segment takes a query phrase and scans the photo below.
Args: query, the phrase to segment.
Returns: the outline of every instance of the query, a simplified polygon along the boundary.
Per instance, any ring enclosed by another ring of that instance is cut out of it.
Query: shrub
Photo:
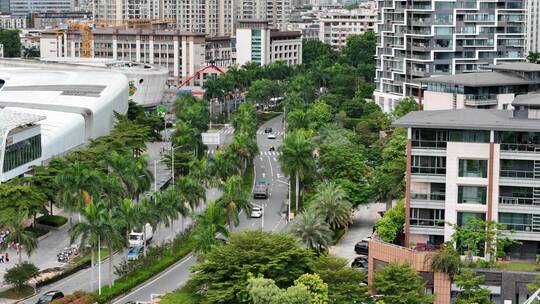
[[[55,227],[59,227],[67,223],[67,218],[62,216],[54,215],[44,215],[37,218],[37,223],[48,226]]]
[[[95,303],[96,299],[94,295],[93,294],[81,291],[77,291],[72,294],[73,295],[68,295],[60,299],[55,300],[50,303],[51,304],[68,304],[72,303],[83,304],[91,304]]]
[[[27,281],[37,276],[40,270],[33,264],[28,262],[24,262],[12,268],[8,269],[4,276],[4,281],[9,284],[13,284],[17,289],[22,290],[26,284]]]
[[[431,268],[435,271],[448,273],[452,276],[459,273],[460,263],[461,265],[460,257],[459,253],[455,250],[452,244],[445,244],[441,250],[435,253],[430,254],[429,259]]]
[[[25,230],[31,232],[37,238],[38,238],[48,233],[49,231],[48,229],[33,227],[29,226],[31,227],[26,227]]]

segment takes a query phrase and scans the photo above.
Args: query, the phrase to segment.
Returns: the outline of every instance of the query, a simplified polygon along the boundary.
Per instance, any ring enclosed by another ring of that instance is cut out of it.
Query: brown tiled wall
[[[419,252],[403,247],[387,243],[377,240],[372,240],[369,242],[368,285],[372,286],[375,261],[373,259],[386,262],[410,263],[413,268],[418,271],[431,271],[429,263],[425,261],[428,254],[427,252]],[[450,304],[451,287],[451,283],[449,275],[445,273],[437,273],[434,274],[434,292],[436,296],[435,304]],[[371,289],[372,294],[376,292]]]

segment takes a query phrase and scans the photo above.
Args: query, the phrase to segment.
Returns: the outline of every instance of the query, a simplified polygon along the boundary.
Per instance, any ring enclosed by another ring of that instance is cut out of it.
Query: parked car
[[[266,179],[257,179],[255,182],[255,184],[253,192],[253,197],[255,198],[259,198],[266,199],[268,196],[268,185]]]
[[[55,300],[60,299],[64,297],[64,294],[60,291],[55,291],[50,291],[41,296],[36,303],[37,304],[47,304]]]
[[[267,133],[271,133],[273,131],[272,127],[266,127],[264,132]]]
[[[368,239],[364,239],[357,243],[356,242],[354,249],[357,254],[369,255],[369,241]]]
[[[129,249],[127,257],[128,261],[137,260],[141,253],[142,253],[143,247],[141,246],[134,246],[136,247],[132,247]]]
[[[276,135],[273,133],[269,133],[267,136],[268,139],[276,139]]]
[[[253,206],[251,212],[251,218],[261,218],[263,214],[263,208],[258,206]]]
[[[363,255],[355,258],[351,264],[351,267],[354,268],[361,268],[366,270],[367,272],[368,266],[368,260],[367,256],[363,256]]]

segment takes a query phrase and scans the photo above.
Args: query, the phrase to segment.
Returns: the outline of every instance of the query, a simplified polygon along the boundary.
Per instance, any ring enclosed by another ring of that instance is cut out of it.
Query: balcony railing
[[[534,173],[533,171],[525,170],[506,170],[502,169],[504,170],[500,170],[500,176],[503,177],[513,178],[520,179],[533,179],[534,177]]]
[[[540,206],[540,200],[537,204],[533,198],[521,197],[500,196],[499,199],[499,203],[505,205],[536,205]]]
[[[490,105],[494,105],[498,104],[497,95],[493,94],[485,95],[480,95],[466,94],[464,99],[466,105],[475,106]]]
[[[432,227],[438,228],[441,227],[441,228],[444,227],[444,220],[438,219],[412,219],[411,217],[410,221],[410,225],[413,226]]]
[[[500,146],[501,151],[517,152],[528,153],[540,153],[540,144],[517,144],[505,143],[501,143]]]
[[[440,201],[444,201],[445,199],[445,193],[411,193],[411,199],[416,200],[423,200]]]
[[[446,173],[446,168],[440,167],[411,167],[411,173],[413,174],[417,174],[436,175],[445,175]]]
[[[534,227],[534,229],[532,224],[518,224],[514,223],[512,224],[502,223],[503,222],[499,223],[505,226],[505,230],[516,231],[524,231],[539,232],[538,229],[538,227]]]
[[[446,149],[447,145],[447,141],[424,140],[412,140],[412,147],[417,148],[423,148],[442,149]]]

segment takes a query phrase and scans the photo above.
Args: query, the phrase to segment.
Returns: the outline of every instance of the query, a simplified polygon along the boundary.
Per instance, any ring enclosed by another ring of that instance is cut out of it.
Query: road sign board
[[[201,133],[202,140],[203,144],[208,145],[219,145],[220,143],[220,134],[216,132],[207,132],[205,133]]]

